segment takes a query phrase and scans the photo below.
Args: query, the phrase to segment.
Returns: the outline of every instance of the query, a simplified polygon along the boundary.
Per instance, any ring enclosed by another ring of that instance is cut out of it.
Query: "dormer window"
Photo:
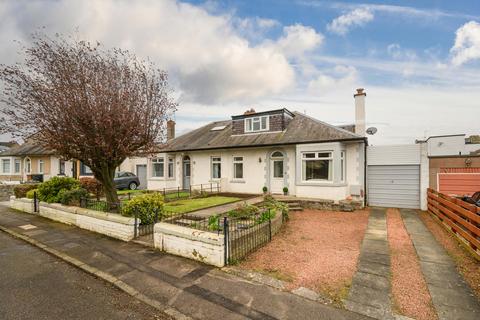
[[[268,131],[269,129],[269,116],[267,115],[265,116],[253,117],[245,119],[245,132],[247,133],[251,132]]]

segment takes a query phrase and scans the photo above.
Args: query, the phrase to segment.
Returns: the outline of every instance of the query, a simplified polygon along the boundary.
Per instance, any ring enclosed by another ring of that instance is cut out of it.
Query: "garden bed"
[[[206,197],[201,198],[183,199],[165,203],[164,208],[165,212],[178,213],[186,213],[217,206],[230,203],[236,202],[241,200],[240,198],[214,195]]]
[[[274,240],[248,257],[244,262],[240,264],[240,268],[256,271],[289,282],[289,289],[294,289],[300,287],[305,287],[315,291],[339,303],[346,295],[353,276],[356,270],[357,262],[360,252],[360,247],[368,222],[368,211],[364,210],[350,213],[314,210],[306,210],[302,212],[290,212],[290,221],[279,233]]]

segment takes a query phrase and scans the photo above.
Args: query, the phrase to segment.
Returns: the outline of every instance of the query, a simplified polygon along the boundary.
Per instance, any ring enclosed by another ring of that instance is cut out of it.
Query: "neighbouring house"
[[[429,163],[429,187],[443,193],[454,196],[470,195],[477,191],[480,191],[480,153],[477,152],[480,150],[480,136],[476,135],[472,135],[468,137],[464,134],[456,134],[452,135],[431,136],[423,140],[417,140],[416,142],[427,146],[427,151]]]
[[[5,151],[0,154],[0,181],[6,182],[17,183],[34,180],[39,181],[44,181],[54,176],[63,175],[72,176],[72,162],[63,160],[51,150],[39,145],[32,139],[28,139],[24,144],[15,146]]]
[[[5,151],[13,147],[18,146],[18,143],[15,141],[5,142],[1,142],[0,140],[0,154]]]
[[[365,92],[360,88],[355,95],[355,112],[356,118],[355,133],[329,124],[300,113],[284,109],[256,112],[252,109],[240,115],[232,116],[229,120],[213,122],[176,138],[174,132],[175,121],[168,122],[168,141],[159,148],[159,152],[148,159],[148,189],[178,188],[186,189],[199,184],[219,183],[223,192],[259,194],[264,186],[274,194],[281,194],[284,188],[288,188],[288,193],[293,196],[333,200],[337,201],[347,199],[363,200],[365,187],[365,150],[367,143],[365,135]]]

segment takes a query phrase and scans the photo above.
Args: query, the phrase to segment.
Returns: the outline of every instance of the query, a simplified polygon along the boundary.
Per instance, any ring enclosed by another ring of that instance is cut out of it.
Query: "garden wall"
[[[9,197],[14,194],[14,189],[15,185],[7,185],[1,184],[0,187],[0,201],[7,201],[11,198]]]
[[[43,217],[47,218],[67,224],[74,225],[80,228],[92,231],[125,241],[131,241],[134,237],[134,218],[123,217],[117,214],[107,213],[71,206],[66,206],[55,203],[51,204],[40,202],[38,214],[33,212],[33,200],[24,198],[18,199],[11,197],[10,202],[10,207],[24,212],[37,214]]]
[[[154,241],[155,247],[163,251],[188,258],[219,267],[225,266],[225,254],[224,235],[210,232],[202,231],[190,228],[167,223],[160,222],[155,224],[154,233]]]

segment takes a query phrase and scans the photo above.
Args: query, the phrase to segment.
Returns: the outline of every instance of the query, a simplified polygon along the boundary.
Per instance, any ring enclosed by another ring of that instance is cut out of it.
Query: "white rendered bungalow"
[[[265,186],[270,193],[281,194],[286,186],[289,195],[301,197],[333,200],[337,201],[347,199],[363,200],[365,187],[365,148],[367,141],[364,136],[365,128],[365,93],[360,88],[355,95],[356,118],[355,133],[312,118],[301,113],[280,109],[262,112],[248,111],[241,115],[232,116],[230,120],[214,122],[173,139],[175,122],[170,121],[168,130],[170,138],[165,145],[161,146],[160,153],[148,159],[148,189],[159,190],[166,188],[188,189],[201,184],[219,183],[223,192],[260,194]]]

